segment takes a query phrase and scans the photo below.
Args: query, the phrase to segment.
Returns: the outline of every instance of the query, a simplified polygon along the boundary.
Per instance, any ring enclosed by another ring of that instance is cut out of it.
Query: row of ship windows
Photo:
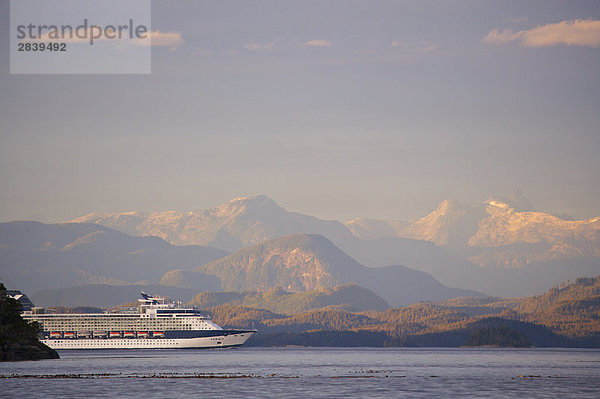
[[[81,321],[59,320],[43,321],[39,324],[64,323],[78,324],[83,323],[108,324],[127,324],[131,325],[138,324],[138,325],[143,324],[187,324],[204,325],[208,325],[208,323],[191,323],[186,320],[171,320],[149,321],[134,322],[128,321],[99,321],[89,320]]]
[[[66,331],[75,330],[101,330],[99,329],[108,330],[122,329],[133,330],[151,330],[156,328],[124,326],[118,326],[114,325],[108,326],[84,325],[79,325],[75,326],[71,325],[50,325],[42,327],[42,329],[47,331],[54,330],[68,330]],[[209,330],[210,328],[206,327],[194,328],[190,326],[177,326],[176,325],[177,329],[186,330]],[[160,329],[165,329],[163,325]],[[169,329],[174,329],[172,328],[166,328]]]
[[[195,321],[187,319],[147,319],[125,320],[119,320],[85,319],[77,320],[61,319],[63,320],[55,319],[48,319],[44,320],[38,320],[39,323],[68,322],[66,323],[81,323],[85,322],[92,323],[126,323],[130,324],[143,323],[182,323],[205,324],[209,323],[202,321]]]
[[[104,328],[113,329],[111,328],[121,327],[125,329],[130,329],[145,330],[155,328],[172,328],[183,329],[206,330],[211,329],[207,326],[197,326],[170,324],[102,324],[82,324],[60,323],[54,323],[50,324],[43,324],[44,329],[50,328],[54,328],[57,326],[73,326],[76,328],[83,327]]]
[[[69,340],[54,340],[51,342],[58,344],[81,347],[81,344],[76,344],[77,341]],[[156,345],[156,341],[153,341],[150,340],[146,341],[142,341],[136,342],[136,344],[151,345]],[[176,340],[163,339],[159,341],[162,345],[164,343],[168,343],[175,344]],[[104,341],[101,343],[97,345],[105,347],[107,341]],[[90,345],[89,344],[90,341],[86,341],[86,345]],[[124,341],[121,340],[117,342],[126,342],[128,341]]]
[[[127,326],[132,328],[137,327],[141,328],[146,327],[171,326],[186,327],[193,327],[197,328],[202,327],[206,328],[210,327],[206,324],[193,324],[171,323],[72,323],[64,322],[62,323],[58,322],[53,323],[43,323],[42,326],[92,326],[99,327],[108,326],[112,328],[112,326]]]
[[[71,325],[80,326],[84,325],[97,326],[137,326],[141,327],[146,326],[169,326],[202,327],[209,327],[206,325],[201,325],[179,324],[162,323],[152,324],[140,324],[118,323],[44,323],[43,326],[66,325]]]
[[[39,323],[65,322],[76,323],[88,322],[103,323],[128,323],[132,324],[139,323],[184,323],[205,324],[209,323],[202,321],[197,321],[186,319],[147,319],[125,320],[113,320],[91,319],[71,320],[73,319],[47,319],[45,320],[38,320]]]
[[[26,318],[39,321],[57,319],[82,320],[137,320],[141,317],[137,315],[134,316],[126,315],[117,316],[113,315],[104,315],[89,317],[82,316],[70,317],[68,315],[60,314],[55,315],[45,315],[45,317],[33,317],[25,316]],[[194,317],[200,320],[204,320],[204,317],[199,317],[191,315],[142,315],[143,318],[154,317],[158,317],[162,320],[166,318],[183,318],[188,319]]]

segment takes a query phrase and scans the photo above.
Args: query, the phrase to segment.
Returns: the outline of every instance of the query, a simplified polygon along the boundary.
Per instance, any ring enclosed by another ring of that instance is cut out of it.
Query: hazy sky
[[[345,220],[360,216],[379,218],[409,219],[425,215],[444,199],[449,198],[475,205],[492,194],[504,196],[520,188],[538,209],[585,218],[600,215],[600,2],[596,1],[257,1],[156,1],[152,3],[152,29],[171,34],[152,49],[152,74],[148,76],[105,75],[35,76],[9,75],[8,39],[9,1],[0,0],[0,143],[0,221],[37,218],[54,223],[94,211],[159,210],[189,210],[215,206],[235,197],[265,193],[285,208],[323,218]]]

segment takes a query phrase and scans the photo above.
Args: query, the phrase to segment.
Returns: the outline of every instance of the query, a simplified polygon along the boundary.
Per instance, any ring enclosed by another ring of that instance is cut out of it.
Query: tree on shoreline
[[[22,307],[20,303],[8,295],[4,284],[0,283],[0,361],[30,360],[47,359],[55,359],[59,357],[57,352],[40,342],[38,338],[39,330],[39,326],[37,322],[29,323],[21,317],[21,311]]]

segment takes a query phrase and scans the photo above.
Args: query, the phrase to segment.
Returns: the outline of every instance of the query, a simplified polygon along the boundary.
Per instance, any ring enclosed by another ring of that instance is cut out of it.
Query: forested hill
[[[509,316],[525,321],[543,324],[564,335],[578,337],[585,336],[593,332],[600,335],[600,276],[593,278],[579,278],[572,284],[565,283],[559,286],[554,287],[544,294],[528,298],[523,301],[506,313]]]
[[[278,288],[262,292],[201,292],[194,297],[191,304],[200,308],[207,308],[225,304],[238,305],[259,309],[263,309],[282,314],[293,314],[305,311],[331,306],[337,306],[349,311],[384,310],[389,307],[388,303],[370,290],[351,284],[347,284],[330,289],[324,288],[316,290],[303,292],[288,292]]]
[[[208,309],[217,323],[225,327],[256,328],[261,333],[248,344],[265,345],[326,345],[332,342],[342,342],[360,345],[378,342],[375,346],[389,345],[430,346],[461,346],[475,343],[489,345],[499,345],[508,342],[520,347],[527,342],[534,346],[555,346],[600,347],[600,277],[577,279],[574,283],[552,288],[542,295],[525,298],[470,298],[456,299],[435,303],[421,303],[399,308],[391,308],[384,311],[370,311],[354,312],[338,307],[328,307],[287,315],[230,303]],[[344,336],[332,335],[334,331],[346,331]]]
[[[21,304],[16,300],[8,296],[4,285],[0,282],[0,361],[30,360],[47,359],[55,359],[59,357],[57,352],[43,344],[38,339],[38,328],[37,323],[31,325],[20,316]]]

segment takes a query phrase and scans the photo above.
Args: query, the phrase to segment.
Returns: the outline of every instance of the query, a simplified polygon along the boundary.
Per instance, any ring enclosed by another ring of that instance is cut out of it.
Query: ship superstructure
[[[169,302],[166,298],[152,296],[142,292],[142,298],[138,299],[138,307],[125,308],[117,312],[111,312],[88,314],[59,314],[47,313],[38,308],[23,312],[23,318],[39,322],[42,336],[41,341],[54,349],[99,349],[140,348],[203,348],[240,346],[257,331],[255,330],[235,330],[223,329],[196,309],[183,307],[180,303]]]

